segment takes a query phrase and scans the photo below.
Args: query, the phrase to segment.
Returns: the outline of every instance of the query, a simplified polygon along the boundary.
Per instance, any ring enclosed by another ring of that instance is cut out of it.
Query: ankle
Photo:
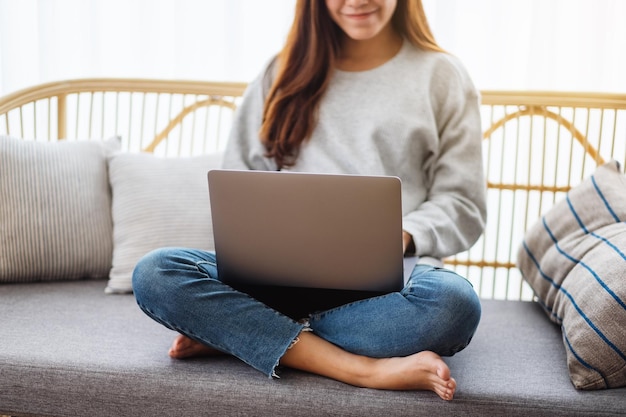
[[[351,377],[354,382],[351,384],[358,386],[368,388],[378,388],[380,385],[381,379],[384,372],[384,367],[385,359],[374,358],[362,356],[358,356],[355,360],[355,365],[350,369]]]

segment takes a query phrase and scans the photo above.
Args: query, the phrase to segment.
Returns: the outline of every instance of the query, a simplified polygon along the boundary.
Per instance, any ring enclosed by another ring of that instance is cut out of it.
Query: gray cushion
[[[553,206],[537,224],[530,228],[518,255],[519,268],[552,320],[561,325],[565,347],[567,351],[567,361],[572,382],[578,389],[597,389],[626,386],[626,222],[626,177],[622,174],[617,162],[610,162],[598,168],[592,176],[570,191],[565,199]]]
[[[237,360],[229,357],[195,359],[182,361],[171,359],[165,354],[175,335],[140,312],[132,296],[111,297],[104,294],[105,281],[71,282],[0,286],[0,413],[57,415],[124,416],[185,415],[266,416],[362,416],[366,415],[409,416],[456,415],[473,416],[497,415],[518,416],[606,416],[623,414],[626,410],[626,389],[581,392],[574,389],[569,380],[559,328],[548,320],[536,303],[507,301],[484,301],[482,321],[470,346],[447,361],[459,386],[453,402],[442,401],[432,392],[393,392],[357,388],[328,379],[288,369],[281,370],[279,380],[272,380]]]
[[[214,249],[209,201],[207,175],[208,170],[221,166],[221,153],[194,157],[164,158],[144,153],[139,154],[119,153],[109,160],[109,172],[113,198],[112,207],[114,247],[109,283],[106,289],[106,293],[132,293],[131,276],[137,262],[144,254],[159,247],[172,246],[190,247],[210,250]]]
[[[120,146],[118,138],[107,141],[74,141],[40,142],[4,136],[0,137],[0,282],[19,282],[103,277],[107,276],[111,265],[112,241],[111,203],[106,164],[107,154]]]

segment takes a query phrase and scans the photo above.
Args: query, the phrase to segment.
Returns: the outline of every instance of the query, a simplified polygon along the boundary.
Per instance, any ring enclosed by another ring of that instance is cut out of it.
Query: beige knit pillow
[[[588,390],[626,386],[626,222],[626,178],[620,171],[619,163],[613,161],[598,168],[594,174],[569,192],[565,200],[558,203],[536,224],[528,232],[518,254],[518,265],[525,279],[529,283],[551,320],[561,325],[571,380],[576,388]]]
[[[109,162],[109,174],[113,197],[112,208],[114,245],[112,266],[106,293],[132,293],[131,277],[135,266],[140,258],[151,250],[168,246],[186,247],[210,250],[214,249],[207,177],[208,170],[221,166],[221,153],[194,157],[164,158],[145,153],[136,154],[120,153],[113,156]]]

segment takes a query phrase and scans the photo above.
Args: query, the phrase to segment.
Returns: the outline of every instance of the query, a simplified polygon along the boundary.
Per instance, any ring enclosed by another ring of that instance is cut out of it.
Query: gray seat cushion
[[[0,414],[10,414],[151,416],[156,415],[280,415],[301,416],[324,415],[413,415],[453,415],[586,416],[626,414],[626,388],[588,392],[574,390],[568,376],[565,353],[559,330],[534,303],[509,301],[483,301],[483,320],[471,345],[456,356],[446,359],[459,386],[453,402],[444,402],[431,392],[393,392],[357,388],[324,378],[288,369],[282,370],[280,380],[271,380],[235,359],[228,357],[194,359],[182,361],[170,359],[166,352],[175,334],[152,321],[139,310],[132,295],[104,295],[105,280],[0,285]]]

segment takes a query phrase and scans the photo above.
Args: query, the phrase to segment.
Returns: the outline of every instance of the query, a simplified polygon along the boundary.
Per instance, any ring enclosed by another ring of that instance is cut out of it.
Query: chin
[[[370,40],[376,37],[376,36],[381,32],[377,30],[373,30],[369,29],[371,30],[353,30],[345,33],[347,34],[350,39],[357,41],[365,41]]]

